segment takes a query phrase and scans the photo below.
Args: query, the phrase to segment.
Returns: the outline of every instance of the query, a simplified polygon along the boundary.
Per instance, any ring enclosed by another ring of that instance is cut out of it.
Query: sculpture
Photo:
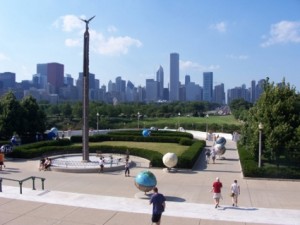
[[[157,182],[155,175],[151,172],[146,170],[147,171],[141,171],[135,178],[135,186],[140,190],[146,193],[150,191],[156,186]]]
[[[172,168],[176,166],[178,161],[178,158],[176,154],[174,153],[166,153],[163,157],[163,159],[162,159],[165,166],[169,168]]]

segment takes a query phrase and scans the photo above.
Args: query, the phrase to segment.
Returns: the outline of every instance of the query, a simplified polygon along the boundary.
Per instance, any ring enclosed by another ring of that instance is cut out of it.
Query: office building
[[[170,56],[170,81],[169,100],[172,101],[178,101],[179,99],[179,54],[177,53],[171,53]]]
[[[160,66],[156,74],[156,80],[158,83],[158,97],[159,99],[163,99],[163,95],[164,83],[164,71],[162,66]]]
[[[55,63],[47,63],[45,64],[37,64],[37,75],[38,73],[41,78],[41,83],[45,81],[42,81],[42,78],[47,78],[47,84],[51,87],[47,89],[49,90],[51,94],[56,94],[58,93],[60,88],[63,87],[64,83],[64,66],[63,64]],[[42,87],[43,89],[45,88],[43,87]],[[40,84],[43,85],[45,84]]]
[[[213,100],[213,72],[204,72],[203,75],[203,101],[212,102]]]

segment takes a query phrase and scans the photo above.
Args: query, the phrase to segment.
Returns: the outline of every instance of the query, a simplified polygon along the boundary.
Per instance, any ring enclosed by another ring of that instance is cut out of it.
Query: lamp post
[[[206,120],[206,140],[208,140],[209,139],[208,134],[208,121]],[[207,117],[205,118],[210,118],[209,117],[209,116],[207,113],[206,116]]]
[[[99,115],[98,111],[96,115],[97,117],[97,135],[99,132]]]
[[[179,111],[178,115],[179,119],[178,117],[178,130],[180,127],[180,115],[181,115]]]
[[[138,130],[139,128],[139,124],[140,112],[137,113],[138,125]]]
[[[258,126],[259,130],[259,154],[258,158],[259,157],[258,162],[258,166],[260,169],[261,165],[261,161],[262,147],[262,136],[263,124],[261,123],[260,122]]]

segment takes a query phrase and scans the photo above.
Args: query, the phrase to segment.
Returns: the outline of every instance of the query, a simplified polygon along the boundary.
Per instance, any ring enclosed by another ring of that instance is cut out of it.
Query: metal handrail
[[[0,192],[2,192],[2,180],[7,180],[19,182],[20,188],[20,194],[22,194],[22,186],[23,182],[28,181],[26,180],[32,179],[32,190],[36,190],[35,185],[35,179],[40,179],[42,183],[42,190],[44,190],[44,182],[46,179],[41,177],[31,176],[29,177],[28,177],[24,179],[20,180],[8,178],[4,178],[0,177]]]

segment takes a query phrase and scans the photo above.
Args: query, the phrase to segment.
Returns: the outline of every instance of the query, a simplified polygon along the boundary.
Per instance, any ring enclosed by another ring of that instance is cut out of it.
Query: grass
[[[142,142],[129,142],[117,141],[119,142],[113,141],[108,141],[104,142],[94,143],[89,143],[90,146],[96,145],[100,145],[119,146],[125,146],[129,148],[137,148],[146,149],[159,152],[163,154],[170,152],[174,153],[178,156],[179,156],[189,148],[189,146],[183,146],[178,144],[172,143],[162,143]],[[75,144],[78,145],[82,145],[80,144]]]
[[[231,115],[227,115],[225,116],[219,116],[199,117],[195,117],[179,116],[167,118],[144,118],[139,120],[140,127],[147,127],[156,126],[160,128],[164,128],[164,126],[167,126],[171,128],[178,127],[178,123],[183,126],[192,128],[193,127],[197,127],[197,125],[202,124],[207,124],[208,126],[211,124],[217,124],[222,125],[226,124],[231,125],[240,125],[242,124]],[[134,119],[131,123],[135,125],[138,123]],[[123,125],[126,126],[126,124]]]

